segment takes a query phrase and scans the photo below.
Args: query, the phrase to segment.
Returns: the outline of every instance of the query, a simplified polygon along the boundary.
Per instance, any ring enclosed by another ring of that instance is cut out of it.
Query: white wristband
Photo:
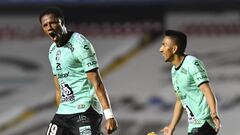
[[[112,110],[113,109],[108,108],[110,109],[105,109],[104,112],[105,119],[107,120],[111,118],[115,118],[114,117]]]

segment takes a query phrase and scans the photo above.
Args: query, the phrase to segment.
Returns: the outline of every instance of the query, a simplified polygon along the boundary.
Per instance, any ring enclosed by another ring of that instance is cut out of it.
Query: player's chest
[[[54,53],[52,55],[52,64],[55,65],[56,69],[57,70],[61,70],[73,67],[78,63],[78,60],[74,57],[74,53],[69,49],[65,48],[58,48],[60,49],[56,49]]]
[[[190,75],[187,69],[185,68],[181,68],[178,70],[173,71],[172,76],[172,80],[175,87],[181,88],[188,87],[192,82],[192,80]]]

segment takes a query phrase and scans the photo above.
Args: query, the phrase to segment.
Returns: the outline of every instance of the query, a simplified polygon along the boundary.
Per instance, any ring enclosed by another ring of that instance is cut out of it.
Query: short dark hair
[[[41,20],[44,15],[49,14],[53,14],[57,17],[60,18],[65,24],[65,20],[63,12],[60,8],[56,7],[51,7],[44,9],[39,16],[39,20],[41,24]]]
[[[187,38],[186,34],[185,34],[182,32],[174,30],[166,30],[165,32],[165,36],[168,36],[175,41],[176,45],[178,46],[178,50],[177,50],[176,54],[183,55],[185,51],[187,43]]]

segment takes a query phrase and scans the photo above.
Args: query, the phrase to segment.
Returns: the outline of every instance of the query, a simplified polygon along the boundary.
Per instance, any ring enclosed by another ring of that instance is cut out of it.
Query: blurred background
[[[0,135],[44,135],[50,121],[56,110],[54,103],[54,91],[51,70],[48,60],[48,51],[51,41],[43,33],[38,18],[39,13],[48,6],[57,6],[63,9],[68,27],[86,36],[93,44],[97,53],[99,63],[105,86],[108,90],[115,115],[119,123],[119,130],[113,135],[145,135],[151,131],[159,132],[171,119],[175,97],[171,83],[170,72],[171,65],[164,62],[159,52],[163,30],[168,29],[180,30],[187,33],[188,37],[187,53],[194,55],[204,62],[208,71],[212,88],[218,100],[220,117],[222,121],[222,128],[219,135],[239,135],[240,105],[240,93],[239,89],[240,75],[239,69],[240,63],[240,13],[238,0],[167,0],[6,0],[0,2],[0,118]],[[186,134],[187,130],[186,114],[184,114],[175,132],[176,135]]]

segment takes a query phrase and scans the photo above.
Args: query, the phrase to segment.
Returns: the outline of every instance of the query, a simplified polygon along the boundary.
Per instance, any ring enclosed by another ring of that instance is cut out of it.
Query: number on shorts
[[[56,135],[57,131],[58,128],[56,124],[54,124],[50,123],[47,131],[47,135]]]

